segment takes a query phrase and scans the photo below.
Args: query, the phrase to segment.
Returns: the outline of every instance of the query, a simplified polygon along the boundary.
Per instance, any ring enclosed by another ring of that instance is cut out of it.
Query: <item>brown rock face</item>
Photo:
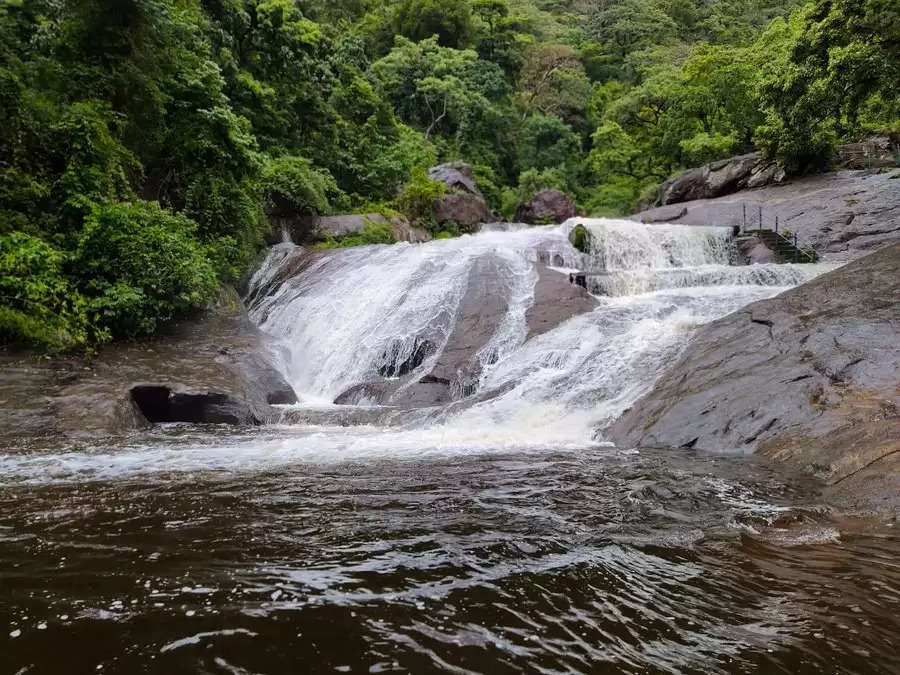
[[[463,226],[470,227],[487,222],[491,218],[485,201],[480,195],[467,193],[451,193],[443,196],[438,207],[435,212],[435,219],[439,224],[444,222],[453,221]]]
[[[745,206],[748,228],[759,228],[760,206],[762,210],[762,227],[774,229],[776,217],[782,230],[786,229],[797,235],[800,247],[813,246],[824,261],[851,260],[885,246],[900,242],[900,171],[842,171],[797,179],[788,183],[744,191],[713,199],[703,199],[656,208],[636,214],[631,218],[644,222],[675,222],[693,225],[718,225],[743,226]]]
[[[259,424],[273,415],[270,404],[297,402],[294,392],[271,363],[263,337],[240,310],[240,299],[233,295],[229,303],[239,311],[230,313],[221,309],[173,327],[167,335],[143,343],[107,345],[90,363],[80,359],[38,359],[24,355],[7,355],[0,359],[0,391],[4,413],[0,418],[0,439],[44,435],[78,436],[124,432],[155,422]]]
[[[535,224],[546,224],[551,223],[560,224],[576,215],[575,205],[565,193],[555,189],[547,189],[539,191],[531,201],[518,207],[515,216],[515,220],[522,223]]]
[[[759,452],[813,473],[842,491],[858,485],[857,495],[871,491],[870,504],[900,508],[900,476],[897,472],[900,441],[900,244],[873,254],[772,299],[758,302],[700,329],[677,364],[661,377],[653,389],[604,432],[620,447],[643,446],[689,447],[724,452]],[[880,486],[886,480],[895,486],[886,503],[884,490],[871,487],[875,476]]]

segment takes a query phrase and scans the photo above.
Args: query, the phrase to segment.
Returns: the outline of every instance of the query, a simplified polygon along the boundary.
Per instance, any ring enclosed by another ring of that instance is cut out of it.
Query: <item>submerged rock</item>
[[[531,201],[518,206],[514,219],[519,222],[531,224],[560,224],[576,216],[576,208],[571,199],[562,191],[555,189],[545,189],[538,192]]]
[[[510,308],[503,294],[496,292],[503,281],[498,275],[498,269],[487,258],[474,264],[468,276],[465,293],[458,307],[452,331],[426,372],[413,373],[411,368],[405,367],[382,370],[383,376],[392,373],[399,376],[356,385],[336,398],[334,403],[343,405],[376,404],[416,408],[443,404],[472,395],[481,372],[483,358],[490,360],[491,355],[482,353],[505,322]],[[593,310],[598,303],[582,288],[569,284],[567,276],[549,269],[544,263],[536,264],[537,280],[534,289],[534,300],[526,314],[526,340],[552,329],[575,315]],[[422,349],[416,349],[411,357],[416,367],[433,354],[437,346],[422,342]]]
[[[816,475],[861,503],[900,509],[900,348],[900,245],[894,245],[773,298],[756,303],[699,329],[680,360],[660,378],[651,392],[638,401],[604,432],[620,447],[647,446],[687,447],[722,452],[758,452]]]

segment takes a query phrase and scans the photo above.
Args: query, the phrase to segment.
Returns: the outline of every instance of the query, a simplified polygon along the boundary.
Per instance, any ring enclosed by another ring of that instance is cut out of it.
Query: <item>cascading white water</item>
[[[769,297],[827,270],[828,266],[729,266],[733,254],[732,229],[640,224],[629,221],[575,219],[561,226],[498,230],[428,244],[363,247],[308,256],[295,274],[289,270],[297,250],[278,246],[253,280],[251,317],[282,346],[282,367],[304,402],[328,403],[348,388],[384,375],[385,363],[413,363],[416,372],[428,373],[457,324],[460,306],[473,271],[488,270],[503,318],[483,353],[475,396],[443,407],[403,414],[403,430],[394,431],[391,443],[402,445],[566,444],[591,442],[595,428],[609,422],[649,388],[686,342],[694,328],[759,299]],[[527,341],[526,314],[532,304],[539,258],[559,268],[585,270],[599,296],[597,308]],[[581,254],[568,243],[568,234],[577,223],[586,226],[592,238],[589,253]],[[436,347],[423,358],[415,359],[417,349],[426,342]]]
[[[282,366],[295,390],[307,401],[330,402],[349,387],[379,375],[379,370],[390,363],[405,363],[424,341],[437,346],[437,350],[422,366],[432,363],[454,328],[457,311],[471,272],[480,265],[495,283],[495,292],[507,307],[502,327],[483,350],[494,358],[518,346],[525,339],[525,315],[536,279],[535,264],[540,251],[573,268],[581,261],[580,254],[569,245],[565,228],[536,228],[511,232],[492,232],[418,245],[370,246],[331,251],[314,259],[298,274],[271,288],[291,253],[282,246],[274,249],[251,283],[251,318],[283,344]]]

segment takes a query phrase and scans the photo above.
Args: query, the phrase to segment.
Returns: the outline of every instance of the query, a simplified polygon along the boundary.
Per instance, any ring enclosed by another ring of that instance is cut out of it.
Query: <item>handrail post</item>
[[[763,228],[762,212],[763,208],[761,203],[758,208],[759,222],[759,229],[762,230]]]
[[[742,205],[743,209],[743,219],[742,232],[746,232],[747,222],[747,208],[746,203],[745,201]]]

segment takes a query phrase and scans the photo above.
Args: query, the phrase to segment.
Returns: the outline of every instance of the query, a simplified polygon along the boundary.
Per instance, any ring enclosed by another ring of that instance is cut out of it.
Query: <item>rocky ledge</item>
[[[832,501],[864,509],[900,511],[900,247],[895,244],[772,299],[760,301],[700,329],[677,364],[661,377],[653,389],[604,432],[619,447],[648,446],[687,447],[720,452],[757,452],[796,469],[811,473],[825,482]]]
[[[90,361],[79,358],[40,358],[23,354],[5,354],[0,357],[0,406],[5,412],[0,418],[0,438],[23,439],[39,436],[86,436],[125,432],[159,422],[259,424],[275,416],[272,404],[297,402],[294,392],[270,362],[264,336],[246,319],[240,299],[233,290],[224,291],[217,306],[200,317],[174,326],[167,334],[146,342],[109,345]]]
[[[900,170],[871,169],[837,172],[800,178],[786,183],[741,191],[721,197],[670,204],[635,214],[632,218],[644,222],[666,222],[696,225],[720,225],[743,226],[745,211],[747,228],[763,227],[773,229],[777,218],[780,229],[796,234],[801,247],[813,247],[824,260],[842,261],[851,260],[885,246],[900,242]]]

